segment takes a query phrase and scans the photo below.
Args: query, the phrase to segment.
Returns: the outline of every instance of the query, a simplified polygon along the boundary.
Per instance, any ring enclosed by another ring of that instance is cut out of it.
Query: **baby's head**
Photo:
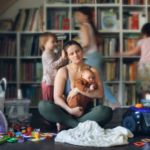
[[[94,82],[95,82],[95,75],[94,74],[90,69],[86,68],[87,69],[83,69],[81,75],[81,77],[85,79],[85,81],[86,79],[88,83],[91,84]]]
[[[42,51],[49,50],[49,51],[53,51],[55,49],[57,40],[57,37],[54,33],[46,32],[42,34],[41,34],[39,38],[39,46]]]

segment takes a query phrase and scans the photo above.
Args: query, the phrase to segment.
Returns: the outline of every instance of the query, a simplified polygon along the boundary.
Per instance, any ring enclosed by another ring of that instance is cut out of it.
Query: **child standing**
[[[62,51],[62,56],[60,59],[54,52],[54,50],[56,47],[57,36],[55,34],[48,32],[44,32],[46,33],[41,34],[39,40],[39,44],[40,48],[43,52],[42,57],[43,71],[42,86],[43,100],[48,100],[53,102],[54,101],[53,96],[54,81],[58,68],[63,65],[63,63],[65,60],[65,53],[66,52]]]
[[[141,51],[141,57],[138,66],[138,71],[136,84],[137,90],[140,95],[140,98],[146,98],[146,93],[147,95],[150,91],[150,23],[146,23],[142,28],[141,30],[141,34],[143,38],[144,39],[139,40],[137,44],[137,45],[133,51],[132,51],[121,53],[121,55],[126,56],[132,56],[136,54]]]

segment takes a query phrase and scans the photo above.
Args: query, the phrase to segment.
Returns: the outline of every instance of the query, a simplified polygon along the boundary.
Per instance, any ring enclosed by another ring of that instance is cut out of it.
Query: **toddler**
[[[57,36],[55,34],[48,32],[44,32],[46,33],[41,34],[39,40],[39,44],[40,48],[43,52],[42,57],[43,73],[42,82],[42,86],[43,100],[48,100],[53,102],[54,101],[53,96],[54,81],[58,68],[64,64],[63,62],[65,61],[65,53],[66,52],[62,51],[62,56],[59,58],[54,52],[54,50],[56,47]]]
[[[74,89],[75,87],[82,91],[86,92],[90,92],[93,91],[98,88],[98,86],[96,82],[95,81],[95,76],[93,72],[89,69],[83,69],[82,74],[81,72],[81,76],[79,79],[78,77],[74,85]],[[90,98],[81,94],[77,94],[79,95],[74,96],[72,99],[67,101],[69,107],[74,108],[79,106],[83,107],[84,111],[86,108],[86,107],[90,100]]]

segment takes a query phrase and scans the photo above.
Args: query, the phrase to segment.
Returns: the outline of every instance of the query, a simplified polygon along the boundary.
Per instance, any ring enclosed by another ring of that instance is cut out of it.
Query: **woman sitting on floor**
[[[38,108],[40,113],[46,120],[50,122],[57,123],[57,130],[59,131],[65,128],[63,127],[65,126],[70,127],[74,128],[74,127],[78,126],[79,123],[88,120],[96,121],[100,126],[103,126],[111,120],[113,113],[112,109],[110,107],[104,106],[98,106],[94,107],[92,99],[99,98],[103,98],[104,93],[102,81],[99,73],[97,69],[94,67],[88,65],[83,62],[83,51],[81,45],[74,41],[68,41],[64,46],[64,50],[65,50],[69,60],[72,62],[66,66],[59,69],[56,76],[54,86],[54,103],[49,101],[44,101],[44,100],[39,103]],[[91,70],[95,75],[95,80],[98,85],[98,89],[88,93],[86,92],[81,91],[77,88],[73,88],[74,83],[78,77],[81,77],[81,73],[84,68],[90,68]],[[85,111],[83,111],[82,107],[70,108],[63,99],[63,95],[64,95],[70,100],[76,95],[78,94],[79,93],[88,97],[91,98],[91,100],[88,104]],[[67,114],[69,114],[73,116],[77,119],[74,119]]]

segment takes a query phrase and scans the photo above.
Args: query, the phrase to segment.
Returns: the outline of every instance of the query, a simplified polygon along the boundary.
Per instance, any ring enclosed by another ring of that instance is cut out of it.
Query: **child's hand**
[[[65,60],[66,56],[65,57],[65,52],[66,51],[62,50],[62,56],[63,62]]]
[[[117,53],[112,53],[112,56],[123,56],[123,53],[119,53],[121,52]]]
[[[92,85],[94,84],[90,85],[90,91],[94,91],[95,89],[94,85]]]

